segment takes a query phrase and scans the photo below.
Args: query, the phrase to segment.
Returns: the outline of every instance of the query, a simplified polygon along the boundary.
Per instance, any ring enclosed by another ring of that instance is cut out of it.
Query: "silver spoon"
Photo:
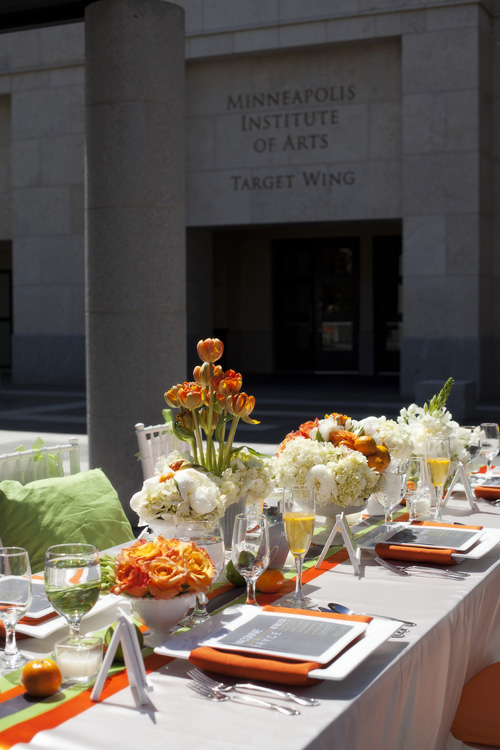
[[[403,623],[404,626],[411,627],[416,626],[415,622],[406,621],[402,619],[378,614],[356,613],[344,605],[337,603],[331,602],[333,603],[328,603],[328,607],[334,612],[340,614],[369,616],[379,618],[387,619],[389,620]]]

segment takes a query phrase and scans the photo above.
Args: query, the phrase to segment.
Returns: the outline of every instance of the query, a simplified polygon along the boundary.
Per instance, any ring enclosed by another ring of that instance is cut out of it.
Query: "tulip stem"
[[[213,412],[215,395],[211,386],[207,392],[209,393],[209,401],[207,425],[207,467],[210,471],[214,471],[216,463],[215,451],[214,448],[212,434]],[[214,369],[213,364],[210,362],[209,368],[210,378],[212,378]]]
[[[205,465],[205,461],[203,449],[202,438],[200,430],[199,422],[197,414],[194,408],[192,411],[195,430],[195,437],[198,447],[199,452],[200,464]]]
[[[231,426],[226,444],[224,455],[223,468],[229,467],[232,445],[236,430],[236,428],[240,418],[236,416],[234,416]]]

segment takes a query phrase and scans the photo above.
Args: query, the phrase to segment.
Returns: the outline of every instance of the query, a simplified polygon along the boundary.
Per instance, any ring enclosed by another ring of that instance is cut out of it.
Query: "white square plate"
[[[328,666],[313,671],[309,673],[311,677],[328,680],[342,680],[372,653],[377,648],[390,638],[393,633],[403,624],[398,621],[391,621],[374,618],[360,637]],[[154,649],[156,653],[187,660],[191,651],[199,646],[201,641],[216,633],[222,627],[230,627],[247,607],[243,606],[237,610],[221,612],[211,617],[209,622],[201,624],[182,634],[172,637]]]

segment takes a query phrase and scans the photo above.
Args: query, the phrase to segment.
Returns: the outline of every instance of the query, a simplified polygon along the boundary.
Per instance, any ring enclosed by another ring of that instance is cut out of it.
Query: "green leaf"
[[[24,445],[20,445],[14,449],[14,452],[25,452],[23,451],[27,450]]]
[[[44,445],[45,444],[43,440],[39,436],[34,442],[32,446],[32,449],[35,450],[40,450]]]
[[[246,445],[231,449],[231,458],[240,451],[245,450],[251,454],[257,457],[262,458],[270,458],[269,454],[263,454]]]

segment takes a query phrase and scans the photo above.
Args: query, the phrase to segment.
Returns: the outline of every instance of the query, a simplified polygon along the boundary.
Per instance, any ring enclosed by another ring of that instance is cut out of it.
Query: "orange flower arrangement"
[[[193,542],[187,542],[176,539],[166,539],[161,535],[150,541],[138,540],[131,546],[122,549],[116,558],[105,556],[101,566],[104,588],[108,588],[114,594],[122,594],[134,597],[146,597],[167,600],[185,593],[202,593],[210,586],[216,574],[215,566],[205,549],[199,547]]]
[[[231,460],[232,446],[237,425],[240,419],[249,424],[260,424],[249,416],[255,408],[255,398],[241,391],[243,379],[241,374],[231,369],[224,371],[221,366],[214,364],[223,356],[224,346],[219,339],[209,338],[198,342],[197,349],[198,354],[203,363],[195,367],[193,373],[194,381],[172,386],[165,394],[165,400],[170,407],[181,409],[175,418],[174,430],[179,438],[190,442],[195,463],[204,467],[215,475],[221,477],[224,470],[229,467]],[[167,409],[164,414],[166,422],[172,419]],[[202,429],[206,440],[206,450],[203,445]],[[226,439],[226,426],[230,423],[230,428]],[[214,437],[218,444],[216,448],[214,441]]]

